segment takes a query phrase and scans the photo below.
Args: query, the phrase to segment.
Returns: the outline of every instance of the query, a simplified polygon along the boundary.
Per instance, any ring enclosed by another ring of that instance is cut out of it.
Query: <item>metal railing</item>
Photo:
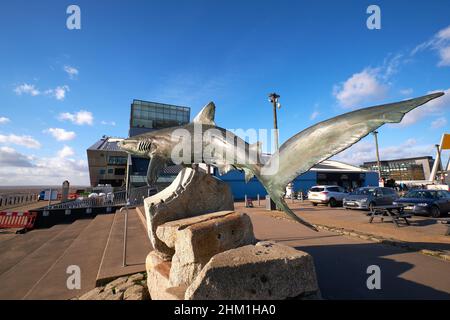
[[[48,206],[44,209],[49,210],[74,209],[83,208],[106,207],[117,207],[126,205],[127,201],[126,190],[121,190],[101,197],[78,199],[53,205]],[[142,205],[145,198],[149,196],[154,189],[154,187],[143,186],[145,187],[142,187],[130,189],[130,192],[128,206],[137,206]]]

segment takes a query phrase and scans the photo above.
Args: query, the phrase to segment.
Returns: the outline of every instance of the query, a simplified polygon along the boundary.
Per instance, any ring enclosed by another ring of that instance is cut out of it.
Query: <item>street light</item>
[[[378,141],[377,137],[378,131],[373,131],[372,134],[374,135],[376,148],[376,152],[377,164],[379,176],[379,180],[380,182],[382,178],[381,173],[381,167],[379,153]]]
[[[274,92],[274,93],[269,94],[269,98],[268,101],[272,103],[273,107],[274,126],[275,134],[275,148],[274,152],[278,151],[278,145],[279,143],[278,138],[278,134],[277,115],[277,107],[280,108],[281,108],[281,104],[279,102],[280,95],[279,95]]]

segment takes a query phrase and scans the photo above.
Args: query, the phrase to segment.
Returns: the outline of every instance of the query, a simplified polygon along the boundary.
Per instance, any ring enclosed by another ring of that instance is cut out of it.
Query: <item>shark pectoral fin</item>
[[[254,176],[254,174],[251,170],[247,168],[243,168],[243,170],[245,174],[245,182],[248,183]]]
[[[230,164],[226,165],[218,165],[217,167],[219,171],[219,174],[222,175],[223,175],[236,168],[232,165],[228,165]]]
[[[215,126],[214,118],[215,116],[215,105],[212,101],[205,106],[193,120],[192,122],[195,123],[209,125]]]
[[[153,155],[150,160],[147,172],[147,183],[150,187],[151,186],[155,184],[159,176],[160,171],[166,166],[166,161],[164,158],[157,155]]]

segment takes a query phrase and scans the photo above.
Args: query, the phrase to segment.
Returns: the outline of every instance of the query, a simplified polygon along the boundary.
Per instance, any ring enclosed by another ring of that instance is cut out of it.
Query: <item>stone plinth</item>
[[[214,212],[234,209],[233,197],[228,185],[222,181],[202,171],[185,168],[179,173],[177,177],[171,185],[157,194],[144,200],[149,237],[155,250],[166,260],[170,260],[174,253],[174,249],[168,246],[157,237],[156,231],[159,226],[167,222]]]
[[[193,282],[187,289],[185,296],[185,300],[202,300],[206,299],[229,300],[239,299],[244,300],[265,299],[320,298],[320,292],[318,286],[314,265],[312,257],[308,254],[290,247],[270,242],[260,242],[260,243],[226,251],[215,255],[202,270]]]
[[[228,250],[255,243],[252,224],[250,219],[246,214],[236,213],[229,211],[225,211],[184,219],[178,220],[166,223],[158,227],[157,232],[157,237],[161,240],[169,247],[175,250],[170,271],[170,282],[171,286],[188,286],[212,257],[218,253]]]

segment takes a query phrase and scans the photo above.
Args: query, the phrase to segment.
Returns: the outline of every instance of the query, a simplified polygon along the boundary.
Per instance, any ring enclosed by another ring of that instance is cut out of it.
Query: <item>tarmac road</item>
[[[255,236],[261,240],[273,240],[291,246],[309,253],[313,256],[319,283],[323,298],[328,299],[450,299],[450,263],[436,258],[390,246],[323,231],[315,232],[308,229],[299,224],[283,218],[272,218],[267,211],[251,211],[244,208],[237,208],[238,211],[248,212],[254,225]],[[380,266],[381,276],[381,290],[369,290],[366,283],[369,276],[366,269],[372,265]]]

